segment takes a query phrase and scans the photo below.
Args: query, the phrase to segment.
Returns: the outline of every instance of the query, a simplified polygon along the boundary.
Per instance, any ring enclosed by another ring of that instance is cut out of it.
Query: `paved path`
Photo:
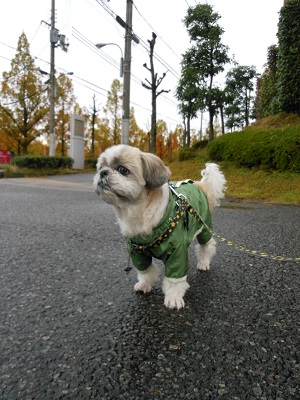
[[[126,274],[127,254],[111,208],[100,201],[91,189],[92,175],[67,176],[38,179],[0,179],[0,340],[0,400],[109,399],[195,399],[240,399],[285,400],[300,399],[300,265],[292,262],[282,263],[252,256],[220,243],[210,273],[198,272],[194,267],[196,261],[192,247],[190,253],[189,290],[186,295],[186,307],[179,311],[165,309],[163,305],[163,296],[158,283],[151,295],[135,294],[132,289],[135,282],[135,270]],[[300,207],[293,207],[225,202],[214,214],[214,228],[221,235],[241,245],[270,254],[299,257],[300,230]]]

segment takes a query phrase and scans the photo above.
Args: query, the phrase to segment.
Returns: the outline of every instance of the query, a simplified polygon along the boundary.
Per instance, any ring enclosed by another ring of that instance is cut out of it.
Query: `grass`
[[[250,169],[238,167],[231,163],[221,162],[219,164],[227,180],[227,185],[226,196],[229,197],[251,201],[262,201],[270,203],[300,205],[300,174],[288,172],[268,171],[263,169],[255,168]],[[193,180],[199,180],[201,170],[205,167],[205,163],[208,162],[206,150],[202,150],[195,159],[183,161],[174,161],[169,166],[172,173],[171,180],[180,180],[189,178]]]

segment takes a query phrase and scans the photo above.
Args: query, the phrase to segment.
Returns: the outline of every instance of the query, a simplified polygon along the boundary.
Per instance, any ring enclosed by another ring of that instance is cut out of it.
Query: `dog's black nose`
[[[102,170],[100,173],[100,178],[102,179],[106,178],[108,174],[108,170]]]

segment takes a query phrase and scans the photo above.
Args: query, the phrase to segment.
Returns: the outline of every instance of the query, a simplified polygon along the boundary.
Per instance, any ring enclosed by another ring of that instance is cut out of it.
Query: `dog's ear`
[[[159,187],[166,183],[169,180],[171,173],[168,167],[166,167],[161,159],[153,154],[149,153],[141,153],[141,157],[143,168],[144,177],[146,182],[146,186],[151,189],[154,189]]]

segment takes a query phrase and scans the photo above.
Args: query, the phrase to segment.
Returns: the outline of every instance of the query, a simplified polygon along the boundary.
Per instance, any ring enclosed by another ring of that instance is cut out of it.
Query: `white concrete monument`
[[[70,144],[69,155],[74,161],[72,168],[75,169],[84,169],[84,117],[76,114],[71,114],[71,129]]]

